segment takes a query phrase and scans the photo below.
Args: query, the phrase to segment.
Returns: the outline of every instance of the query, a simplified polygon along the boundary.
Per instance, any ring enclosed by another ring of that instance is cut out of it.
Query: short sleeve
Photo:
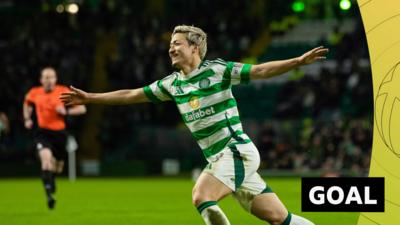
[[[30,89],[28,93],[25,95],[24,104],[34,104],[35,93],[34,89]]]
[[[171,86],[167,84],[168,79],[165,78],[161,80],[158,80],[147,86],[146,86],[143,88],[144,92],[149,99],[153,102],[155,103],[159,103],[164,101],[168,101],[172,100],[172,97],[168,90],[171,89],[167,87]]]
[[[225,78],[229,79],[232,85],[243,84],[248,84],[250,80],[250,76],[251,64],[248,64],[236,62],[227,62],[226,69],[224,74]]]

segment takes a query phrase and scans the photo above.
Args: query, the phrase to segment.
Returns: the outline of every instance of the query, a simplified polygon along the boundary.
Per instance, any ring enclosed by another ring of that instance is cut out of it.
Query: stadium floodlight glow
[[[58,6],[57,4],[56,11],[59,13],[63,13],[64,11],[64,5],[60,4]]]
[[[297,13],[302,12],[304,11],[305,7],[305,6],[304,2],[300,0],[297,0],[293,2],[292,5],[292,10]]]
[[[350,9],[352,4],[350,0],[341,0],[339,4],[341,10],[348,10]]]
[[[73,4],[68,4],[66,7],[66,11],[71,14],[76,14],[79,10],[79,8],[77,4],[75,3],[71,3]]]

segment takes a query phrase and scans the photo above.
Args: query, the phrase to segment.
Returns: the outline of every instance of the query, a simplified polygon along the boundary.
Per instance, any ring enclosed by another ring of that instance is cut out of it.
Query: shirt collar
[[[179,78],[182,80],[187,80],[193,77],[198,74],[200,70],[201,70],[203,66],[205,61],[203,60],[202,60],[197,68],[190,72],[189,74],[185,75],[180,71],[178,72],[179,74]]]

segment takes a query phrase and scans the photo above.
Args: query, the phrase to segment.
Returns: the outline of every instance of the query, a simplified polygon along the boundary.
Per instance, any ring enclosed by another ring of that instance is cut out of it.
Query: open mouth
[[[176,54],[170,54],[171,59],[174,59],[178,57],[180,55]]]

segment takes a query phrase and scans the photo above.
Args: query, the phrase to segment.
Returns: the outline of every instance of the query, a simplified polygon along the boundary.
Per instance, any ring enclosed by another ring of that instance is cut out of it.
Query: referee
[[[52,195],[56,190],[55,179],[54,174],[62,172],[66,155],[66,148],[65,150],[67,135],[65,129],[65,116],[72,115],[80,115],[86,113],[86,109],[83,105],[66,108],[59,98],[60,94],[70,90],[65,86],[57,85],[57,75],[55,69],[51,67],[46,67],[41,70],[40,80],[41,86],[31,88],[25,97],[23,105],[24,127],[29,130],[33,128],[32,113],[35,107],[38,128],[35,132],[35,143],[41,163],[42,177],[44,187],[46,192],[48,209],[53,209],[55,205],[55,200]]]

